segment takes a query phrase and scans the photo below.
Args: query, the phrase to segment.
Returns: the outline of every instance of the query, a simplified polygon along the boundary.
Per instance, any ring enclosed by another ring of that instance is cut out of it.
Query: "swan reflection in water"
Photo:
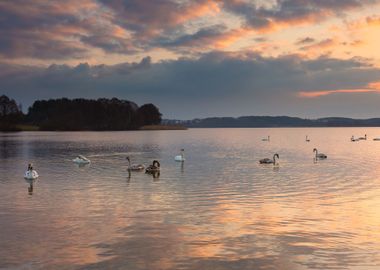
[[[158,181],[160,176],[160,171],[154,171],[156,172],[147,173],[149,174],[153,177],[153,181]]]
[[[29,185],[28,190],[28,194],[31,195],[33,194],[34,186],[35,181],[36,183],[36,179],[30,180],[32,179],[24,179]]]
[[[184,173],[184,162],[181,162],[181,173]]]
[[[152,171],[146,172],[146,174],[151,175],[153,178],[153,180],[158,181],[160,176],[160,172],[159,170],[157,171]],[[126,178],[127,183],[130,183],[132,175],[132,174],[130,170],[128,170],[128,174]]]

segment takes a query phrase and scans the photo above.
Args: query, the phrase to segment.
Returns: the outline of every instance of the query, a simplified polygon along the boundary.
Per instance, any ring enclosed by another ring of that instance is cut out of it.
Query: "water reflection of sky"
[[[380,259],[378,248],[380,241],[378,210],[380,205],[379,170],[377,165],[380,142],[366,141],[354,143],[348,141],[352,134],[376,136],[380,133],[380,129],[200,129],[182,131],[144,132],[24,133],[0,135],[1,174],[0,185],[0,267],[15,267],[96,269],[377,269]],[[134,163],[150,164],[154,158],[160,160],[162,168],[159,178],[133,171],[128,179],[125,158],[128,154]],[[27,162],[32,160],[41,177],[34,185],[33,195],[29,194],[22,176]],[[259,158],[272,156],[274,152],[280,153],[280,167],[275,171],[271,165],[258,165]],[[70,160],[78,154],[83,154],[91,159],[92,163],[84,167],[75,166]],[[314,164],[312,150],[315,146],[329,158]],[[173,158],[181,148],[185,148],[186,164],[175,163]],[[260,141],[266,134],[271,134],[271,143]],[[305,142],[306,133],[311,140],[310,144]]]

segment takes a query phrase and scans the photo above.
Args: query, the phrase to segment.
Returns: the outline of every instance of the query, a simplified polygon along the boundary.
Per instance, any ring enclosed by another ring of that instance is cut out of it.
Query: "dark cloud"
[[[274,5],[270,8],[258,6],[254,3],[246,1],[223,1],[224,5],[224,9],[235,14],[242,16],[248,25],[256,29],[265,29],[273,27],[278,23],[282,24],[286,23],[293,24],[317,21],[324,19],[329,16],[340,14],[351,9],[358,8],[371,4],[378,3],[378,0],[347,0],[343,1],[337,0],[277,0]]]
[[[305,38],[299,40],[294,44],[299,45],[303,45],[313,43],[316,41],[314,38],[309,37],[305,37]]]
[[[380,95],[376,93],[353,94],[349,93],[327,96],[317,100],[300,98],[297,94],[301,91],[314,91],[363,88],[371,82],[380,81],[380,70],[359,59],[342,60],[324,57],[313,60],[306,60],[294,55],[283,56],[275,58],[263,57],[255,53],[217,53],[205,54],[198,59],[182,59],[152,63],[148,57],[137,63],[127,63],[110,66],[104,65],[91,66],[85,63],[74,67],[64,65],[52,65],[48,68],[2,65],[0,75],[1,83],[0,92],[15,98],[26,106],[36,99],[67,96],[92,98],[103,97],[117,97],[132,100],[140,104],[150,102],[157,104],[167,118],[187,118],[217,115],[230,115],[230,116],[262,114],[277,115],[295,115],[309,117],[318,116],[335,115],[347,112],[349,116],[371,116],[366,113],[375,111],[380,101]],[[365,104],[353,114],[352,105],[355,100]]]
[[[127,33],[123,36],[123,29],[112,23],[112,14],[97,2],[93,0],[84,0],[79,2],[74,0],[60,1],[45,1],[41,0],[31,1],[26,1],[17,0],[13,1],[4,1],[0,2],[0,54],[5,58],[14,58],[27,57],[39,59],[61,59],[84,58],[88,57],[92,54],[91,48],[100,48],[108,52],[113,52],[129,54],[137,51],[130,36],[129,39]]]
[[[307,51],[314,50],[318,50],[319,52],[323,49],[328,49],[335,45],[336,43],[336,41],[335,40],[331,38],[326,38],[328,39],[321,40],[321,41],[310,44],[306,43],[307,44],[303,46],[299,49],[302,50]]]
[[[171,40],[166,38],[158,41],[160,46],[167,47],[178,47],[187,46],[202,45],[209,44],[213,40],[217,39],[225,33],[227,27],[223,25],[217,25],[208,27],[201,29],[196,32],[192,34],[183,35]]]

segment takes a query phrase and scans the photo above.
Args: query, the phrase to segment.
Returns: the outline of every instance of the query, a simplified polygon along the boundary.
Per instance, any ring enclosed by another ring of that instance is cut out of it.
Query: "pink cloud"
[[[329,95],[333,94],[348,93],[380,93],[380,82],[374,82],[368,84],[368,88],[348,89],[327,90],[315,91],[302,91],[298,92],[298,96],[304,98],[315,98]]]

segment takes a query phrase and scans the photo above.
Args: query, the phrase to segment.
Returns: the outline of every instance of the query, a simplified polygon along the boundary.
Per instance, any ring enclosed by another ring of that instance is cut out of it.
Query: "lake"
[[[380,142],[372,141],[374,137],[380,137],[380,128],[275,128],[271,129],[193,129],[181,131],[81,132],[29,132],[0,134],[0,269],[191,269],[195,270],[254,269],[380,269]],[[158,177],[139,172],[127,173],[127,155],[135,163],[151,164],[155,158],[161,162],[161,171]],[[33,184],[33,191],[22,177],[30,161],[41,177]],[[280,157],[278,166],[258,164],[259,159],[272,156],[277,152]],[[79,167],[71,161],[79,153],[91,159],[91,165]],[[329,156],[326,160],[314,161],[313,147]],[[175,162],[174,157],[181,148],[185,149],[186,162],[182,163]],[[369,135],[368,141],[350,142],[351,135],[364,136]],[[260,140],[270,134],[270,143]],[[307,134],[311,142],[304,141]]]

